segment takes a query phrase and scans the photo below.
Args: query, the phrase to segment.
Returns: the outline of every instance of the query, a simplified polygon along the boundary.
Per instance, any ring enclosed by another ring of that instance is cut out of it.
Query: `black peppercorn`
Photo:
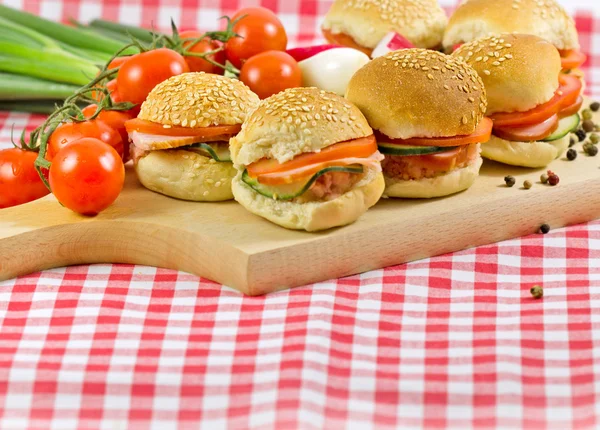
[[[505,183],[507,187],[512,187],[515,185],[516,181],[514,177],[509,175],[504,178]]]
[[[570,147],[574,146],[577,142],[577,140],[574,136],[570,136],[569,147]]]
[[[579,140],[579,142],[582,142],[586,137],[586,132],[582,129],[578,129],[575,133],[575,134]]]
[[[540,232],[543,234],[547,234],[550,230],[550,226],[547,224],[542,224],[540,227]]]
[[[566,155],[568,160],[572,161],[576,159],[577,157],[577,151],[574,149],[569,149]]]
[[[598,102],[592,102],[589,107],[593,112],[597,112],[600,108],[600,103]]]

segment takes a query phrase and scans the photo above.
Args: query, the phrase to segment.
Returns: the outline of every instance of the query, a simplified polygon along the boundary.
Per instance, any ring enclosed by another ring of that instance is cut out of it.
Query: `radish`
[[[301,47],[289,49],[286,52],[294,58],[298,62],[302,61],[322,52],[341,47],[337,45],[326,44],[328,45],[319,45],[307,47]]]
[[[371,57],[374,58],[385,55],[390,52],[402,49],[407,49],[415,47],[411,42],[401,35],[394,32],[390,32],[380,41],[373,51]]]

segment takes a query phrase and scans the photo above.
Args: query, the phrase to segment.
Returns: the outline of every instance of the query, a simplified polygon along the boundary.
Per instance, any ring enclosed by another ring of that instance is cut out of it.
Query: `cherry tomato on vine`
[[[185,60],[188,65],[190,72],[202,72],[223,75],[224,69],[217,66],[200,57],[188,56],[184,56]],[[184,42],[183,47],[188,48],[190,52],[197,54],[201,54],[219,49],[223,45],[219,42],[205,38],[196,43],[193,40]],[[211,60],[220,64],[225,65],[226,61],[226,56],[225,49],[208,57]],[[197,39],[203,35],[203,33],[196,31],[190,30],[179,33],[182,39]]]
[[[119,96],[125,101],[137,104],[143,103],[150,91],[158,84],[173,76],[189,72],[189,68],[184,58],[178,53],[172,50],[165,48],[160,48],[133,56],[121,66],[116,81]]]
[[[284,28],[280,20],[273,12],[268,9],[260,7],[251,7],[242,9],[232,17],[233,21],[243,16],[246,16],[233,26],[233,31],[241,37],[235,37],[229,40],[226,45],[226,49],[227,57],[234,66],[240,68],[244,62],[253,56],[263,52],[272,50],[281,51],[285,51],[287,44],[287,36]]]
[[[118,132],[121,137],[124,147],[123,156],[123,160],[127,161],[129,157],[129,139],[127,131],[125,127],[125,122],[136,117],[133,112],[129,111],[102,110],[96,118]],[[97,106],[92,104],[84,108],[82,112],[87,119],[94,115],[97,109]]]
[[[262,99],[266,98],[288,88],[300,87],[302,84],[302,72],[297,62],[288,53],[277,51],[268,51],[252,57],[241,67],[240,80],[245,83],[248,87]]]
[[[55,157],[50,168],[49,179],[51,189],[58,201],[66,207],[78,213],[85,215],[94,215],[104,210],[114,202],[123,188],[125,173],[123,162],[117,152],[100,140],[93,138],[82,138],[62,149]]]
[[[16,148],[5,149],[0,151],[0,209],[26,203],[37,199],[46,195],[50,192],[43,183],[34,167],[34,163],[38,154],[34,152]]]
[[[120,56],[122,57],[117,57],[112,60],[109,64],[107,68],[108,70],[114,69],[119,67],[123,64],[130,59],[131,56]]]
[[[51,162],[60,150],[77,140],[86,137],[95,138],[114,148],[121,157],[124,155],[124,144],[119,132],[97,119],[78,122],[69,122],[59,125],[53,132],[48,140],[48,144],[46,158]]]

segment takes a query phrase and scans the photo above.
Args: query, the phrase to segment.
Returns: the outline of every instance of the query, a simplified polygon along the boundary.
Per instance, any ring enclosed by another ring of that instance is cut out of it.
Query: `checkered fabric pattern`
[[[261,297],[247,297],[207,280],[167,270],[127,265],[94,265],[51,270],[0,283],[0,429],[256,429],[483,428],[600,428],[600,253],[600,221],[380,270]],[[318,38],[317,27],[330,2],[290,0],[243,1],[239,0],[152,0],[142,3],[132,0],[107,0],[102,4],[88,0],[3,0],[7,3],[58,20],[73,16],[81,20],[99,16],[135,24],[157,23],[163,28],[171,15],[183,27],[210,28],[221,14],[230,14],[241,6],[260,3],[278,12],[297,43],[309,43]],[[591,55],[587,66],[588,92],[600,97],[600,20],[571,2],[584,50]],[[11,126],[33,129],[43,118],[4,112],[0,116],[0,145],[8,145]],[[528,290],[537,283],[544,288],[544,299],[534,300]]]

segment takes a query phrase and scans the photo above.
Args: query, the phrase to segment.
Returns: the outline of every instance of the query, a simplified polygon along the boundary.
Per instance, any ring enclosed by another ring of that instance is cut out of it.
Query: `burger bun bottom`
[[[379,200],[384,189],[384,182],[383,175],[374,169],[369,169],[363,178],[349,191],[337,198],[329,201],[317,202],[297,203],[289,201],[279,201],[259,194],[241,180],[241,172],[232,180],[232,189],[236,200],[249,211],[285,228],[299,230],[316,231],[349,224],[355,221]]]
[[[230,200],[234,198],[231,189],[231,181],[237,171],[230,162],[215,162],[210,158],[192,151],[172,149],[168,150],[153,151],[138,160],[135,166],[136,173],[143,186],[158,193],[183,200],[212,202]]]
[[[478,156],[475,161],[463,168],[453,170],[443,175],[437,176],[433,178],[425,178],[418,180],[404,180],[392,178],[385,176],[386,187],[384,192],[384,196],[402,198],[431,198],[447,196],[464,190],[470,187],[475,181],[479,175],[479,171],[482,164],[482,158]]]
[[[539,141],[529,142],[508,141],[492,135],[491,139],[486,143],[482,145],[482,156],[489,159],[506,164],[517,166],[536,168],[547,166],[554,160],[562,155],[569,145],[570,137],[570,133],[563,137],[563,138],[548,142]]]

